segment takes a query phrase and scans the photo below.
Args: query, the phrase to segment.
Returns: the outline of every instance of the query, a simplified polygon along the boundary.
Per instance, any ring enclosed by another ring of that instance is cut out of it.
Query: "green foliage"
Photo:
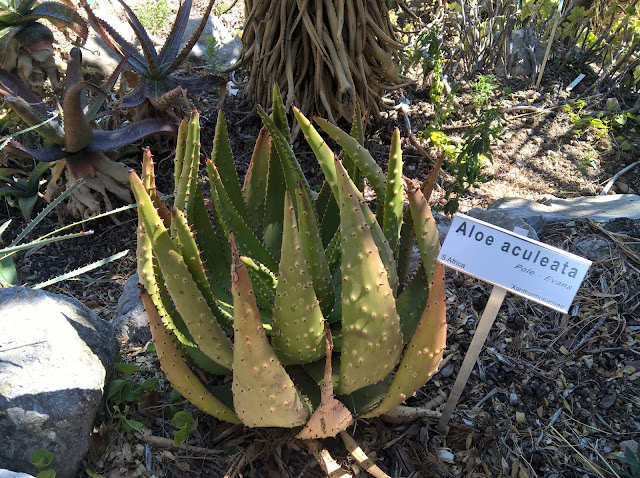
[[[35,449],[30,458],[30,463],[40,470],[36,478],[55,478],[57,473],[53,470],[44,470],[53,462],[53,453],[47,450],[43,449]]]
[[[471,99],[474,107],[477,112],[489,104],[497,90],[498,86],[495,81],[495,77],[492,75],[480,75],[476,81],[472,83]]]
[[[52,463],[53,459],[53,453],[47,450],[43,449],[35,449],[30,458],[30,463],[39,468],[46,468]]]
[[[489,179],[483,172],[487,162],[492,161],[492,149],[503,130],[504,116],[500,108],[487,107],[500,91],[493,75],[482,75],[470,85],[471,110],[466,112],[474,118],[474,122],[466,129],[462,143],[456,145],[441,128],[454,110],[454,104],[458,103],[455,96],[457,89],[445,96],[437,88],[438,83],[435,79],[431,92],[431,97],[434,103],[434,118],[429,127],[418,134],[428,140],[446,155],[446,168],[452,175],[454,179],[445,192],[446,203],[443,208],[445,213],[452,214],[458,210],[460,198],[464,197],[468,190]]]
[[[211,161],[207,162],[213,209],[213,225],[208,216],[197,179],[200,154],[198,113],[180,125],[176,155],[176,188],[174,206],[170,211],[157,196],[151,155],[145,151],[142,180],[131,172],[131,184],[139,206],[138,269],[144,302],[162,368],[175,389],[202,410],[222,420],[254,427],[303,427],[298,438],[334,436],[353,422],[352,413],[369,418],[385,413],[419,389],[435,371],[441,359],[446,337],[443,267],[434,261],[439,247],[437,231],[427,200],[433,183],[425,182],[424,189],[409,186],[407,212],[402,211],[405,198],[399,130],[393,133],[388,178],[363,145],[359,112],[351,136],[320,117],[313,120],[343,149],[341,163],[313,125],[294,107],[294,114],[327,180],[315,200],[291,146],[290,131],[278,89],[274,89],[273,116],[258,108],[266,129],[259,136],[243,187],[238,180],[223,113],[219,113]],[[215,375],[229,376],[205,388],[180,355]],[[406,270],[414,236],[417,240],[423,265],[411,279]],[[377,194],[377,215],[372,212],[356,185],[363,183],[362,174]],[[180,421],[185,432],[196,425]]]
[[[463,196],[469,188],[483,182],[487,182],[489,178],[483,174],[486,160],[492,161],[492,153],[491,148],[499,137],[503,129],[503,113],[498,109],[493,108],[480,111],[478,123],[468,128],[464,136],[464,141],[455,161],[449,164],[449,168],[455,178],[455,182],[446,190],[445,197],[447,203],[444,207],[444,213],[451,214],[456,212],[459,206],[459,198]]]
[[[126,376],[125,378],[117,378],[110,381],[107,385],[105,392],[107,409],[112,419],[120,422],[123,432],[127,433],[133,430],[140,430],[144,424],[131,418],[130,413],[133,407],[138,405],[143,395],[153,390],[158,382],[158,378],[152,378],[146,379],[140,382],[134,380],[132,376],[139,371],[139,365],[134,364],[116,363],[115,368]]]
[[[177,447],[184,443],[196,429],[198,424],[198,421],[194,419],[190,413],[185,411],[180,411],[175,414],[171,420],[171,423],[178,429],[175,435],[173,444]]]
[[[615,466],[613,466],[614,471],[622,478],[640,478],[640,446],[637,450],[635,455],[631,449],[627,447],[625,450],[624,457],[621,461],[626,465],[625,469],[621,469]]]
[[[135,11],[140,21],[145,28],[155,35],[162,31],[171,12],[167,0],[156,0],[158,1],[147,2],[143,2],[139,8]]]
[[[222,66],[222,64],[219,51],[220,47],[215,37],[213,36],[207,36],[206,41],[205,51],[204,53],[207,65],[207,70],[211,73],[216,75],[220,75]]]

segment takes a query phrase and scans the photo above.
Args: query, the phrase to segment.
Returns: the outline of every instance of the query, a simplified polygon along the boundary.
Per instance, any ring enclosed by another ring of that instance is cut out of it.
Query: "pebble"
[[[616,400],[616,395],[614,394],[606,394],[600,401],[600,406],[604,409],[608,409],[614,405]]]
[[[445,366],[440,372],[441,375],[446,378],[450,377],[453,373],[454,372],[455,364],[451,362],[445,365]]]

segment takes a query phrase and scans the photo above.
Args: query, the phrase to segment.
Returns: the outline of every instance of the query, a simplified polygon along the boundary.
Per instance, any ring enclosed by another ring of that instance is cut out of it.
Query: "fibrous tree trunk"
[[[355,103],[375,115],[379,114],[381,97],[386,91],[395,90],[408,83],[397,71],[396,62],[404,45],[397,38],[388,14],[386,0],[245,0],[245,24],[242,42],[242,54],[235,68],[242,68],[245,73],[243,84],[249,101],[265,105],[270,104],[273,83],[278,84],[288,105],[294,103],[306,114],[318,114],[335,122],[343,118],[351,120]]]

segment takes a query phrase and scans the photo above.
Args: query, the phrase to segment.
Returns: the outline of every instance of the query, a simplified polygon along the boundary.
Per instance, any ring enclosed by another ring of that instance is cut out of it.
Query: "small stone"
[[[440,372],[441,375],[446,378],[450,377],[453,373],[454,372],[455,364],[451,362],[449,362]]]
[[[617,184],[617,188],[619,192],[625,194],[629,192],[629,187],[626,183],[622,182],[618,182]]]
[[[440,460],[441,461],[445,463],[452,464],[456,463],[455,462],[455,455],[450,451],[447,449],[443,448],[438,450],[438,456]]]
[[[519,398],[517,394],[513,392],[512,391],[509,395],[509,401],[510,405],[514,406],[518,404],[519,400]]]
[[[619,447],[620,445],[620,450],[624,453],[627,448],[630,451],[635,455],[639,454],[638,453],[638,442],[634,440],[626,440],[621,442],[620,441]]]
[[[612,407],[615,403],[616,399],[616,395],[614,394],[606,394],[600,401],[600,406],[604,409],[608,409]]]

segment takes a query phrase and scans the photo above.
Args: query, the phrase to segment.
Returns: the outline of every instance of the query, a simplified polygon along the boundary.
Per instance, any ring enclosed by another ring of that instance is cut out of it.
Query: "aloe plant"
[[[181,50],[180,48],[183,36],[188,23],[192,0],[185,0],[178,10],[175,22],[161,50],[157,52],[148,33],[132,9],[128,7],[124,1],[120,0],[129,23],[138,39],[142,53],[133,45],[121,37],[113,27],[95,15],[86,0],[80,0],[86,11],[91,25],[120,58],[127,58],[128,66],[140,76],[133,90],[122,99],[121,106],[127,108],[137,107],[149,100],[154,107],[163,110],[173,103],[174,98],[180,98],[185,90],[194,93],[200,93],[225,84],[225,80],[219,76],[209,75],[194,77],[179,77],[175,75],[177,69],[182,65],[204,29],[215,0],[210,0],[198,26]]]
[[[64,2],[29,0],[1,0],[0,5],[0,66],[9,71],[16,71],[19,77],[32,88],[40,88],[47,76],[54,87],[58,87],[58,76],[53,47],[54,37],[50,29],[44,24],[39,21],[44,19],[61,29],[68,29],[74,31],[82,42],[87,38],[88,27],[86,22],[76,11],[70,2]]]
[[[69,64],[65,84],[65,92],[62,102],[62,118],[16,76],[0,69],[0,94],[4,95],[6,104],[27,124],[34,127],[43,140],[50,144],[37,148],[31,148],[13,139],[4,145],[3,150],[16,156],[30,158],[47,163],[59,161],[52,169],[52,177],[45,195],[49,200],[78,179],[83,178],[86,183],[74,193],[68,207],[75,216],[82,216],[100,213],[102,201],[110,210],[111,206],[107,191],[126,201],[131,201],[128,185],[128,172],[125,166],[106,157],[103,152],[115,150],[152,134],[177,134],[177,126],[170,122],[158,119],[140,120],[118,130],[98,130],[91,124],[98,107],[108,96],[103,90],[93,84],[81,81],[81,51],[75,47],[71,53],[72,60]],[[87,89],[98,96],[85,112],[83,105],[84,93]],[[119,71],[115,71],[107,83],[107,89],[114,85]],[[55,116],[56,121],[46,121]]]
[[[435,261],[439,247],[438,233],[427,201],[437,170],[419,188],[403,182],[399,130],[394,130],[388,176],[384,175],[367,150],[360,144],[362,127],[356,115],[355,138],[318,117],[315,122],[344,148],[343,161],[337,158],[312,124],[294,107],[295,116],[324,173],[326,189],[315,200],[291,147],[290,133],[280,95],[275,88],[272,118],[259,108],[265,127],[259,135],[243,186],[238,182],[223,112],[219,113],[211,159],[206,162],[213,205],[213,222],[210,222],[197,176],[200,164],[199,115],[195,112],[179,126],[175,166],[176,189],[173,208],[167,208],[156,194],[152,158],[148,150],[144,154],[142,178],[131,172],[131,184],[139,208],[138,270],[143,298],[160,363],[172,385],[200,409],[220,419],[253,427],[282,427],[295,428],[300,439],[334,436],[353,423],[353,416],[374,417],[386,413],[413,395],[436,371],[446,343],[444,267]],[[232,377],[221,385],[205,386],[189,367],[183,356],[202,370]],[[362,174],[377,191],[377,215],[372,212],[357,185]],[[416,239],[421,253],[422,267],[410,273],[404,265]],[[332,237],[324,246],[322,236]]]

